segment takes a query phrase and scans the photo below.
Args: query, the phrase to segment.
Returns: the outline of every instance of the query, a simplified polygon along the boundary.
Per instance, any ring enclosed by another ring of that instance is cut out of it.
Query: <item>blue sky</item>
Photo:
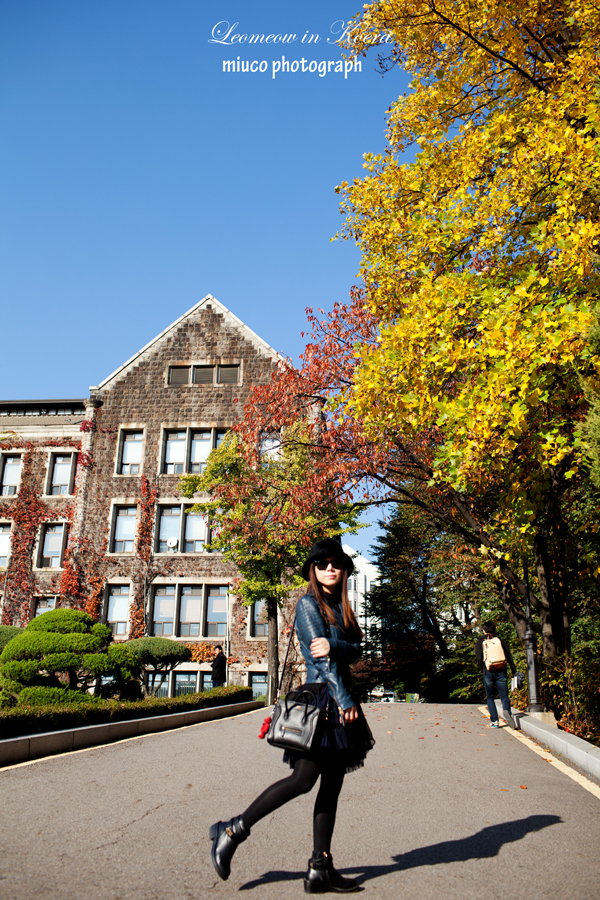
[[[373,60],[362,61],[362,72],[319,74],[299,71],[273,75],[274,61],[339,61],[342,53],[334,41],[342,25],[361,7],[357,2],[222,2],[195,0],[0,0],[0,288],[4,326],[0,399],[85,397],[88,391],[206,294],[213,294],[278,351],[295,359],[302,350],[306,306],[330,308],[335,300],[345,300],[358,270],[358,251],[351,243],[330,241],[342,223],[335,186],[362,173],[362,153],[384,149],[385,109],[407,86],[407,76],[397,69],[382,78]],[[215,43],[214,39],[254,33],[297,35],[290,44]],[[223,60],[238,60],[267,62],[265,73],[223,72]],[[319,42],[301,43],[306,33],[319,35]],[[366,550],[369,536],[352,539]]]

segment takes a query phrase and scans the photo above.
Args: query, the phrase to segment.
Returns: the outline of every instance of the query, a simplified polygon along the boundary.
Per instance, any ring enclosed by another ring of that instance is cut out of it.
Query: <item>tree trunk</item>
[[[539,587],[539,594],[538,609],[540,616],[542,635],[543,653],[544,657],[553,657],[564,651],[564,633],[562,617],[557,616],[553,604],[551,575],[547,551],[547,540],[545,535],[538,533],[534,539],[534,555]]]
[[[267,600],[268,636],[268,704],[272,706],[275,701],[279,679],[279,659],[278,636],[278,608],[277,601],[273,598]]]
[[[427,574],[425,573],[423,577],[423,581],[422,590],[419,590],[412,576],[408,575],[408,581],[414,596],[419,606],[425,627],[429,633],[434,639],[440,651],[442,657],[446,659],[450,657],[450,651],[442,633],[434,613],[431,610],[427,601]]]
[[[513,625],[520,641],[524,643],[526,627],[524,611],[516,594],[512,587],[507,582],[496,582],[503,605],[510,621]]]

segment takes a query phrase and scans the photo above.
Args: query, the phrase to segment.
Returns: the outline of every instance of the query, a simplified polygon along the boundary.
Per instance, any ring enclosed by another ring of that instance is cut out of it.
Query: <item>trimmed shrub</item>
[[[191,650],[185,645],[166,638],[156,637],[146,637],[127,641],[126,646],[136,655],[139,665],[167,678],[169,673],[178,665],[191,659]],[[160,680],[155,685],[151,695],[153,696],[160,687]],[[144,686],[145,693],[149,693]]]
[[[94,702],[100,702],[88,693],[83,691],[71,690],[64,688],[57,688],[36,686],[34,687],[26,687],[19,693],[18,702],[18,707],[27,706],[37,707],[58,706],[66,706],[70,704],[74,704]]]
[[[19,634],[23,632],[22,628],[16,626],[0,625],[0,654],[7,643]]]
[[[62,730],[110,722],[164,715],[172,713],[252,701],[252,688],[237,686],[227,686],[201,693],[177,698],[167,698],[163,699],[151,698],[136,702],[126,702],[91,698],[92,702],[86,702],[57,707],[49,706],[18,706],[11,709],[0,709],[0,732],[4,739],[51,731]]]
[[[4,649],[0,657],[0,663],[17,659],[36,659],[40,660],[49,655],[65,651],[77,654],[90,653],[101,650],[103,643],[100,637],[95,635],[78,633],[70,634],[49,632],[45,633],[31,633],[26,629],[22,634],[14,638]]]
[[[108,626],[97,623],[86,613],[79,610],[61,609],[48,612],[30,622],[26,629],[13,637],[0,654],[0,688],[16,701],[22,690],[28,687],[39,687],[45,690],[55,689],[54,698],[67,697],[55,692],[79,690],[87,698],[89,689],[96,688],[99,679],[104,678],[102,693],[135,699],[142,697],[138,679],[142,670],[136,654],[126,646],[112,643],[112,635]]]
[[[25,629],[29,632],[54,632],[66,634],[77,633],[89,633],[93,626],[97,624],[90,615],[81,610],[63,609],[49,611],[31,621]],[[106,628],[108,626],[100,626]]]

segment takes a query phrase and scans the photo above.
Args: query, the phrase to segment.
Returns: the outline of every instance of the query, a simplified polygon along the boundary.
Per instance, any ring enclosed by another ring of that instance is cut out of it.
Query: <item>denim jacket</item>
[[[358,661],[362,652],[360,643],[351,643],[346,639],[340,604],[330,604],[339,625],[332,626],[323,619],[316,599],[310,594],[306,594],[298,602],[296,609],[296,630],[300,643],[302,654],[306,662],[308,683],[327,683],[338,707],[342,709],[349,709],[356,704],[350,695],[351,679],[349,665]],[[314,658],[309,650],[313,638],[325,637],[330,643],[329,657]]]

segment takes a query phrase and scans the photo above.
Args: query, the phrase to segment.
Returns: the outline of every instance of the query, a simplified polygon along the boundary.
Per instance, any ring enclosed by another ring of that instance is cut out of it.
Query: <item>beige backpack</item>
[[[501,640],[497,637],[490,634],[486,636],[483,642],[483,653],[485,666],[488,671],[502,669],[506,668],[506,658],[502,647]]]

